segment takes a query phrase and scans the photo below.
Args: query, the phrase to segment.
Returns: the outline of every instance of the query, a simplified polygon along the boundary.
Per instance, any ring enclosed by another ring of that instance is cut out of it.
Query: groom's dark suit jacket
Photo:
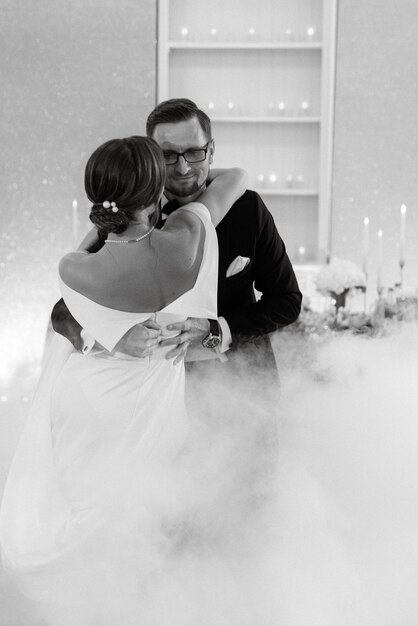
[[[283,241],[278,232],[272,216],[260,197],[256,192],[247,190],[243,196],[236,202],[217,228],[219,248],[218,315],[223,316],[228,323],[231,330],[233,342],[232,347],[228,354],[231,361],[235,352],[245,352],[252,363],[264,369],[276,368],[268,334],[295,321],[299,316],[302,296]],[[244,270],[231,277],[226,277],[227,268],[238,255],[251,259]],[[253,287],[262,295],[257,302]]]
[[[248,190],[233,206],[217,228],[219,248],[218,314],[226,319],[231,330],[233,342],[228,354],[227,369],[240,368],[238,355],[243,356],[257,369],[266,372],[277,369],[268,334],[295,321],[299,315],[302,298],[292,266],[286,252],[284,243],[277,231],[273,218],[260,197],[256,192]],[[77,346],[80,327],[71,317],[62,300],[54,308],[52,315],[52,324],[55,330],[69,338]],[[251,260],[244,270],[230,277],[226,277],[227,269],[237,256],[247,257]],[[257,302],[253,287],[262,294]],[[206,367],[203,361],[200,367]]]

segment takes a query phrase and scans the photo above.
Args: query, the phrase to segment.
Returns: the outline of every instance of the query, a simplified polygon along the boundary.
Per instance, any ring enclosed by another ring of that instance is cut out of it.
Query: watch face
[[[202,341],[202,345],[207,348],[213,348],[217,347],[220,343],[220,337],[216,335],[211,335],[211,334]]]

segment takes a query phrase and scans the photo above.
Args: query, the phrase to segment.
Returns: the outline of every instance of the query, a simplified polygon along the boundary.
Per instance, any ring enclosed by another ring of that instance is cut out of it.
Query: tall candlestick
[[[368,262],[369,244],[369,219],[366,215],[363,222],[364,226],[363,231],[363,270],[367,279]]]
[[[399,256],[400,278],[400,285],[403,286],[403,271],[405,264],[405,253],[406,231],[406,216],[407,208],[405,204],[402,204],[400,208],[400,217],[401,221],[400,226],[400,237]]]
[[[402,204],[400,208],[400,262],[405,262],[405,253],[406,231],[406,218],[407,208],[405,204]]]
[[[382,276],[383,254],[383,233],[381,229],[377,232],[378,242],[378,255],[377,278],[377,289],[379,298],[382,292]]]
[[[72,203],[72,227],[73,243],[73,247],[77,249],[78,243],[78,214],[77,207],[78,209],[78,204],[76,199],[74,199]]]
[[[367,285],[368,281],[368,265],[369,243],[369,219],[367,215],[363,221],[363,270],[365,277],[364,298],[363,300],[364,312],[367,313],[368,303]]]

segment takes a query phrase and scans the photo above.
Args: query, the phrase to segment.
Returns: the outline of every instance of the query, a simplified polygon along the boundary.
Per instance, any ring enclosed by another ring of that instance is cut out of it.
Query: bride
[[[85,189],[92,206],[90,218],[95,226],[76,251],[65,255],[59,265],[60,286],[65,303],[78,322],[103,346],[86,356],[73,352],[70,343],[59,335],[53,336],[33,404],[7,480],[0,516],[0,539],[3,563],[31,604],[31,616],[25,623],[75,626],[152,624],[152,611],[146,600],[150,584],[161,574],[163,561],[180,512],[176,495],[179,488],[175,469],[187,437],[187,417],[184,405],[184,365],[165,358],[166,347],[156,348],[151,356],[136,360],[113,350],[123,335],[137,324],[152,319],[165,329],[171,323],[190,317],[217,318],[217,241],[214,228],[246,189],[246,174],[238,169],[211,171],[212,182],[198,200],[174,211],[160,230],[154,228],[166,173],[162,151],[152,139],[138,136],[107,141],[92,154],[85,169]],[[99,235],[108,232],[105,244],[95,255],[87,252]]]

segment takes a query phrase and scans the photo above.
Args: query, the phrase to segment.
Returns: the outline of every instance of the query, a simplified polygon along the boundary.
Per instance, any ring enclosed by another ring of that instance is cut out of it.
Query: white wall
[[[418,26],[418,1],[410,0],[339,0],[336,74],[334,155],[332,209],[332,255],[361,262],[363,217],[368,215],[370,219],[370,250],[371,279],[375,278],[377,255],[376,232],[380,227],[383,231],[384,258],[383,282],[387,286],[398,280],[398,250],[400,223],[399,210],[401,203],[408,205],[405,280],[414,286],[418,286]]]
[[[155,103],[155,64],[156,0],[11,0],[2,0],[0,4],[1,37],[0,42],[1,125],[0,210],[0,307],[5,323],[0,324],[0,379],[12,361],[27,358],[41,349],[49,308],[58,295],[56,272],[58,259],[72,247],[72,201],[77,198],[79,205],[79,236],[88,225],[88,208],[83,187],[83,170],[87,158],[99,143],[112,137],[145,133],[145,118]]]

